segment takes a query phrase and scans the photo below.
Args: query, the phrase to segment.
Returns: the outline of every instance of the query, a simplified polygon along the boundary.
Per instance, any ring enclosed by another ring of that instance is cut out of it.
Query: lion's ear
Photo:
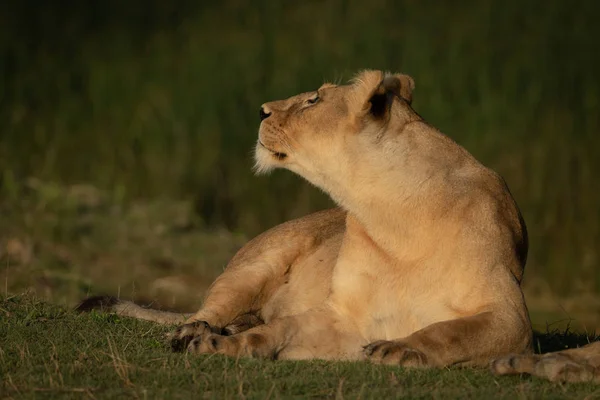
[[[387,75],[383,80],[380,85],[384,87],[386,91],[393,92],[397,96],[405,100],[408,104],[412,104],[412,93],[415,87],[415,84],[413,78],[407,75],[403,74],[394,74],[392,75]]]
[[[365,70],[360,73],[353,79],[354,89],[351,103],[359,115],[371,114],[375,117],[383,117],[387,112],[396,97],[401,99],[410,105],[412,101],[412,92],[414,88],[414,81],[410,76],[402,74],[389,74],[373,70]]]
[[[392,75],[386,75],[372,93],[369,99],[369,103],[370,113],[376,117],[382,117],[389,109],[395,97],[401,98],[409,104],[412,102],[412,92],[414,88],[414,81],[410,76],[402,74],[396,74]]]

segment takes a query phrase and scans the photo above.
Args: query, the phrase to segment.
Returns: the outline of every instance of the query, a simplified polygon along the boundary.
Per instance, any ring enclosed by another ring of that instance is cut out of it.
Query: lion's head
[[[309,181],[329,192],[336,183],[331,181],[331,177],[347,173],[360,163],[360,158],[373,153],[366,148],[378,147],[378,151],[385,151],[383,144],[404,124],[421,118],[410,107],[414,82],[411,77],[401,74],[387,74],[380,71],[369,70],[360,73],[347,85],[325,84],[315,91],[300,94],[287,99],[263,104],[260,110],[261,123],[255,153],[257,172],[267,172],[275,168],[286,168],[302,176]]]

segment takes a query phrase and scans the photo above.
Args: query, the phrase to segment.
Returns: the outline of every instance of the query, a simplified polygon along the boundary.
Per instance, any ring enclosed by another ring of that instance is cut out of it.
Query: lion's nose
[[[260,111],[260,117],[261,121],[262,121],[269,117],[272,113],[267,109],[263,106],[261,106]]]

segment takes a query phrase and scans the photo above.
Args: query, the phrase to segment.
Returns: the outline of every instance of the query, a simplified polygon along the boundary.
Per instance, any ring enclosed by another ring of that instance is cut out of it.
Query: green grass
[[[219,356],[194,356],[172,353],[163,337],[169,328],[145,322],[96,313],[80,314],[24,296],[0,297],[0,398],[114,398],[118,397],[179,399],[184,398],[363,398],[439,398],[448,399],[483,398],[588,398],[600,396],[600,387],[589,384],[556,384],[529,377],[494,377],[485,369],[410,370],[394,367],[344,362],[279,362],[243,359],[237,360]],[[566,343],[581,343],[584,338],[573,335],[553,335],[553,348],[559,348]]]
[[[406,72],[416,78],[414,109],[506,178],[529,227],[531,247],[526,280],[537,280],[564,294],[577,290],[599,291],[600,191],[596,189],[599,162],[600,52],[596,51],[600,28],[596,16],[600,7],[596,0],[580,0],[575,7],[565,0],[491,0],[452,2],[397,0],[343,0],[290,2],[225,0],[217,2],[164,1],[96,2],[93,7],[83,2],[63,8],[33,0],[0,3],[0,199],[20,203],[29,176],[61,185],[85,182],[106,190],[118,201],[165,198],[190,201],[201,225],[220,226],[252,236],[273,225],[331,204],[325,196],[289,173],[277,173],[270,177],[252,178],[250,152],[255,143],[260,103],[317,88],[323,80],[344,81],[362,67]]]

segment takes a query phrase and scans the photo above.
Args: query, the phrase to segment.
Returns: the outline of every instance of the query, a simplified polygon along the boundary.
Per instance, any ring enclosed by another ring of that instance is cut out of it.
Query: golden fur
[[[548,379],[552,381],[565,382],[589,382],[600,383],[600,342],[595,342],[582,347],[540,355],[534,354],[529,354],[509,355],[493,361],[491,365],[491,369],[495,374],[502,375],[520,374],[525,373]]]
[[[280,359],[306,359],[369,360],[373,362],[411,366],[487,365],[494,358],[510,353],[531,352],[532,331],[520,285],[527,254],[526,229],[515,202],[501,177],[475,160],[466,150],[423,120],[411,107],[414,82],[408,75],[363,71],[348,85],[325,84],[315,91],[263,104],[256,153],[256,170],[263,174],[275,168],[289,169],[328,193],[340,207],[281,224],[257,237],[240,250],[210,288],[202,308],[172,334],[173,347],[195,353],[212,353]],[[180,315],[144,316],[162,322],[175,322]],[[137,315],[133,305],[128,315]]]

